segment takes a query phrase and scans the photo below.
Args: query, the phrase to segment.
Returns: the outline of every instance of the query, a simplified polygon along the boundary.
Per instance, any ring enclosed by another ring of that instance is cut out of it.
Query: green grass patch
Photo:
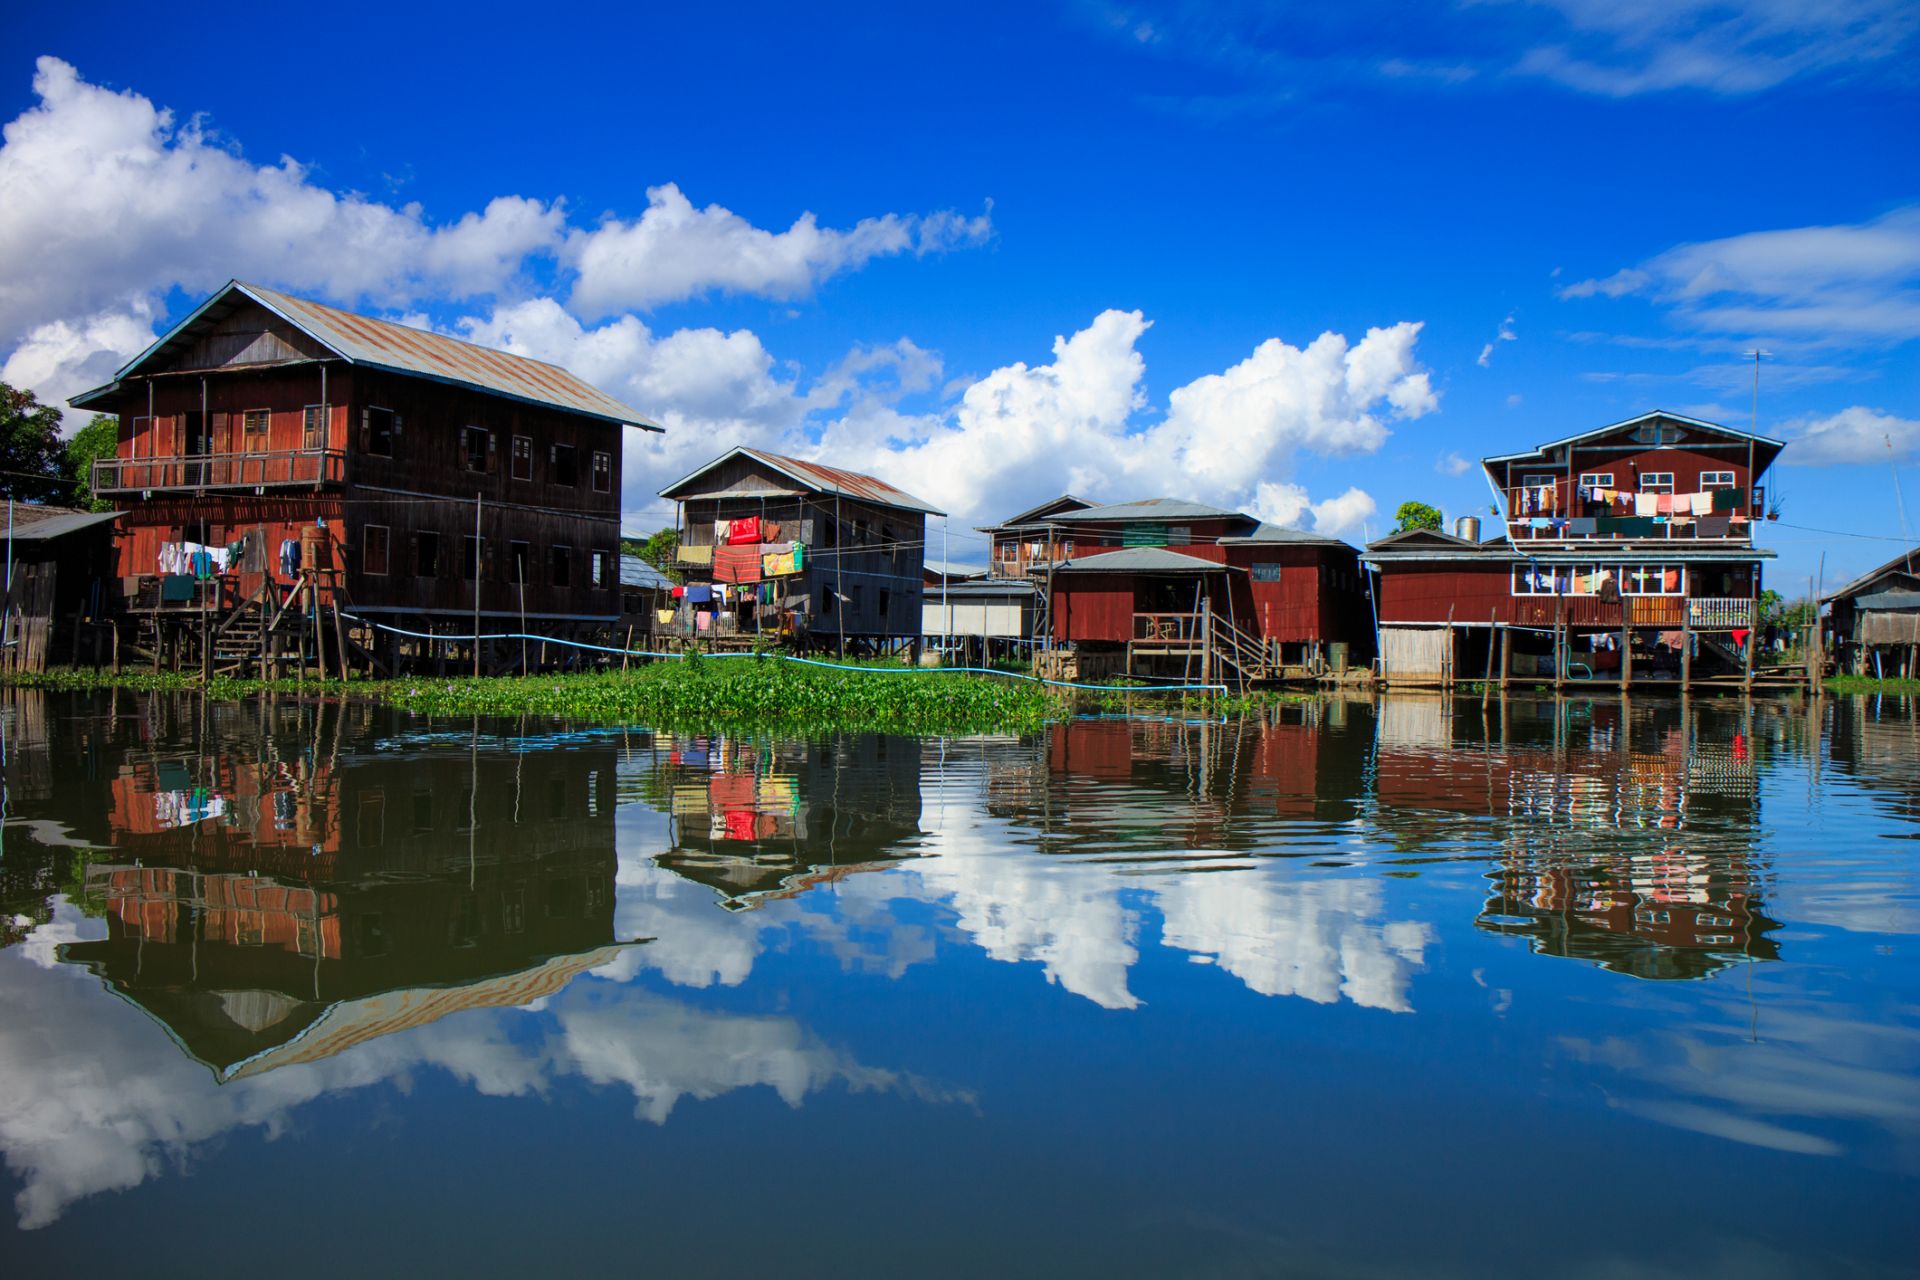
[[[1846,675],[1829,676],[1824,682],[1824,687],[1831,692],[1844,694],[1863,693],[1886,693],[1908,695],[1920,695],[1920,679],[1906,678],[1876,678],[1868,676]]]

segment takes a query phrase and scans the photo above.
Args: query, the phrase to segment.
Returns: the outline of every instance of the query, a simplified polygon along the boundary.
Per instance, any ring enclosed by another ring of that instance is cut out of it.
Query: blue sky
[[[559,361],[670,425],[665,439],[628,441],[629,527],[664,521],[654,489],[732,442],[759,443],[871,470],[954,511],[953,558],[978,558],[970,526],[1068,489],[1096,498],[1184,493],[1358,539],[1383,532],[1403,498],[1484,514],[1489,493],[1471,461],[1662,406],[1745,426],[1755,343],[1775,354],[1762,371],[1761,429],[1794,440],[1773,480],[1786,508],[1764,538],[1780,552],[1774,585],[1800,591],[1825,551],[1829,584],[1900,549],[1895,479],[1920,460],[1914,336],[1920,332],[1920,9],[1876,0],[1752,4],[1487,0],[1436,6],[1067,3],[943,8],[757,5],[555,11],[469,5],[456,19],[348,4],[301,16],[214,4],[192,22],[151,23],[136,9],[39,5],[14,17],[0,80],[0,352],[6,378],[57,398],[102,380],[200,295],[235,275]]]

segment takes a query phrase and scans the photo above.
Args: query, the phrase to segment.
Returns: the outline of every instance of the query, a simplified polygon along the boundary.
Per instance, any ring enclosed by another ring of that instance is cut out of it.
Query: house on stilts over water
[[[1461,680],[1524,681],[1751,685],[1762,565],[1775,554],[1754,544],[1754,528],[1766,511],[1761,479],[1784,447],[1780,441],[1658,410],[1482,463],[1496,498],[1497,531],[1483,541],[1477,517],[1461,518],[1453,533],[1415,529],[1370,543],[1366,558],[1376,569],[1381,668],[1386,684],[1445,686]]]
[[[1123,675],[1168,682],[1234,685],[1342,674],[1351,667],[1364,669],[1371,656],[1366,585],[1356,549],[1340,539],[1262,522],[1251,515],[1167,496],[1100,506],[1065,496],[983,530],[992,538],[989,570],[994,576],[1027,578],[1035,583],[1034,638],[1037,670],[1054,677],[1087,680]]]
[[[607,641],[621,612],[617,555],[624,427],[661,430],[654,422],[559,367],[239,282],[229,282],[101,387],[73,398],[72,407],[118,415],[118,452],[93,466],[92,490],[123,509],[116,542],[117,585],[133,648],[153,663],[229,672],[414,668],[453,660],[458,670],[504,671],[540,658],[541,647],[467,639],[481,633],[519,632],[562,640]],[[575,652],[555,646],[551,661]]]
[[[920,648],[927,516],[944,514],[922,500],[870,475],[740,445],[660,491],[678,506],[678,564],[686,581],[656,622],[655,637],[665,643],[697,641],[718,647],[777,637],[798,647],[861,654],[889,653]]]

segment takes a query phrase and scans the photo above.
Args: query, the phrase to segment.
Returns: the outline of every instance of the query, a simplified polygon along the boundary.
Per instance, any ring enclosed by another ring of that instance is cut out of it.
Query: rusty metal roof
[[[384,320],[367,317],[249,283],[231,281],[114,376],[116,385],[159,354],[182,345],[200,330],[234,311],[237,297],[252,300],[353,365],[431,379],[618,424],[662,431],[654,420],[593,387],[559,366]],[[106,387],[75,397],[74,407],[89,407]]]
[[[811,491],[838,495],[885,506],[942,516],[946,514],[920,499],[869,475],[743,446],[736,447],[660,491],[661,496],[673,498],[690,483],[735,457],[744,456],[770,467]],[[714,495],[684,495],[707,497]]]

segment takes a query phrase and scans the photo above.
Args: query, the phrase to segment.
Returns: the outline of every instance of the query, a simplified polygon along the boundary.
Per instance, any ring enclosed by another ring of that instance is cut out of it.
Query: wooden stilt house
[[[645,416],[554,365],[231,281],[101,387],[73,398],[72,406],[119,416],[118,453],[95,464],[91,485],[124,509],[116,552],[119,595],[135,641],[154,660],[229,670],[357,662],[389,669],[426,660],[490,667],[519,663],[521,645],[481,654],[470,641],[415,638],[518,630],[562,639],[607,637],[620,614],[617,558],[623,427],[661,429]]]

